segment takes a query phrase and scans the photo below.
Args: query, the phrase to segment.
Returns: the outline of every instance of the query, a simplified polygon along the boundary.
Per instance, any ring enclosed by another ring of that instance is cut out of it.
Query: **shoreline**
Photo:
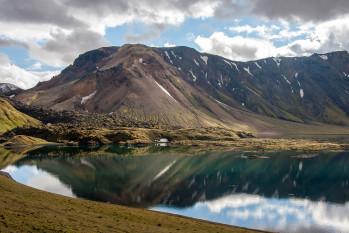
[[[0,207],[4,210],[0,216],[0,231],[4,230],[25,231],[30,229],[36,231],[54,232],[62,230],[69,232],[107,232],[102,229],[108,229],[108,232],[130,232],[134,233],[149,232],[155,233],[160,232],[203,232],[207,233],[222,232],[251,233],[266,232],[266,231],[243,228],[214,222],[155,211],[91,201],[78,198],[71,198],[39,190],[20,184],[11,178],[4,172],[0,172]],[[114,215],[124,219],[124,222],[119,220],[115,222]],[[17,200],[19,202],[13,203],[9,199]],[[65,214],[58,214],[64,209]],[[86,225],[92,225],[87,230]],[[85,219],[88,215],[91,219]],[[32,221],[28,221],[28,218],[32,218]],[[93,219],[93,222],[85,222]],[[142,225],[138,229],[136,225]],[[27,220],[23,223],[23,218]],[[103,226],[103,222],[108,224]],[[114,226],[110,224],[114,221]],[[75,218],[71,219],[72,214]],[[144,222],[139,223],[140,219]],[[36,215],[40,216],[38,220]],[[45,203],[41,202],[45,199]]]

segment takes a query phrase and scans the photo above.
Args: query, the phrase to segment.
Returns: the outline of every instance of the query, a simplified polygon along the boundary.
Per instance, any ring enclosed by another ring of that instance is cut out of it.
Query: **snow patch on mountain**
[[[94,97],[97,91],[95,91],[93,92],[87,96],[83,97],[82,97],[81,101],[81,105],[83,105],[89,100]]]
[[[2,84],[0,84],[0,91],[3,92],[8,92],[13,91],[18,89],[18,87],[12,84],[6,83]]]
[[[201,58],[205,63],[207,66],[208,62],[208,57],[206,56],[201,56]]]
[[[247,67],[242,68],[251,76],[253,77],[255,76],[251,73],[250,68],[249,66]]]
[[[176,102],[178,101],[166,90],[166,89],[155,80],[154,81],[159,88],[167,95],[173,100]]]
[[[273,58],[274,61],[278,67],[280,67],[282,59],[280,58]]]
[[[232,63],[230,64],[234,65],[237,71],[240,72],[240,71],[236,63]]]
[[[326,55],[319,55],[320,58],[326,61],[328,60],[328,56]]]
[[[228,60],[223,60],[224,62],[228,64],[231,68],[235,67],[235,68],[239,73],[240,71],[236,63],[227,61]]]
[[[302,89],[300,89],[300,97],[303,98],[304,98],[304,90]]]
[[[194,58],[194,62],[199,68],[200,66],[199,62],[195,59]]]
[[[286,82],[290,85],[291,85],[291,83],[285,75],[281,75]]]
[[[168,51],[165,51],[165,54],[168,59],[169,60],[172,65],[173,63],[173,62],[170,56],[169,55]]]
[[[220,78],[218,81],[218,84],[221,88],[224,84],[224,82],[222,74],[221,73]]]
[[[194,82],[196,82],[197,78],[197,77],[193,72],[192,70],[189,70],[189,74],[190,73],[192,77]]]
[[[259,64],[258,62],[254,62],[254,63],[259,69],[263,69],[262,68]]]
[[[177,58],[177,57],[173,50],[170,51],[172,55],[176,58]]]
[[[231,63],[228,61],[223,59],[223,61],[227,64],[232,68],[233,68]]]

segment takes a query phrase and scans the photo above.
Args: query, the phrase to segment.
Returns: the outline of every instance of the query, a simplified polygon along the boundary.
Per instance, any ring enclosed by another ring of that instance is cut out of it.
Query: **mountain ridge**
[[[111,114],[152,122],[158,124],[185,127],[227,126],[243,130],[268,127],[269,123],[259,119],[264,116],[271,119],[284,120],[308,124],[314,122],[349,126],[349,54],[345,51],[317,54],[307,57],[291,58],[287,57],[269,58],[246,62],[237,62],[215,55],[200,53],[194,49],[185,46],[166,48],[158,48],[131,44],[120,47],[104,47],[81,54],[74,62],[54,78],[18,95],[16,99],[26,104],[60,111],[65,110]]]

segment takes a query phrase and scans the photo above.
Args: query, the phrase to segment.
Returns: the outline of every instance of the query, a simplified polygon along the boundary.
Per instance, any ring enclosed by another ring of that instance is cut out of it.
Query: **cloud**
[[[164,47],[175,47],[176,45],[170,42],[166,42],[164,45]]]
[[[316,53],[327,53],[333,51],[337,51],[348,50],[349,46],[349,42],[347,38],[349,34],[349,14],[335,19],[315,24],[314,23],[300,24],[291,30],[288,24],[270,26],[260,25],[255,27],[248,25],[239,25],[230,27],[229,30],[237,35],[229,36],[223,32],[215,32],[207,37],[197,36],[195,42],[202,51],[215,54],[235,60],[243,60],[241,61],[251,60],[274,56],[307,56]]]
[[[228,0],[172,0],[166,1],[144,0],[101,0],[97,2],[92,0],[56,0],[52,1],[40,0],[0,0],[0,37],[8,38],[0,41],[0,46],[19,46],[28,48],[30,55],[44,64],[60,67],[70,64],[78,54],[107,44],[104,38],[106,28],[119,26],[129,23],[140,23],[145,24],[147,28],[144,32],[137,34],[127,33],[124,37],[126,41],[134,43],[145,42],[160,36],[165,27],[169,25],[179,26],[188,18],[195,18],[222,17],[227,14],[222,11],[230,7],[237,7]]]
[[[324,21],[335,18],[341,15],[349,13],[349,1],[345,0],[330,0],[332,1],[324,0],[261,0],[249,0],[251,6],[252,6],[250,10],[252,14],[262,15],[267,18],[274,19],[280,19],[310,21]]]
[[[0,38],[0,47],[10,47],[14,46],[27,48],[27,45],[23,42],[7,38],[3,37],[4,38]]]
[[[0,46],[20,46],[28,49],[30,56],[44,64],[59,67],[65,66],[71,63],[79,54],[88,50],[108,45],[105,39],[106,28],[134,24],[144,25],[144,31],[133,33],[129,32],[122,35],[126,42],[137,43],[144,43],[159,37],[168,26],[179,26],[189,19],[205,19],[209,18],[228,19],[239,17],[253,17],[276,20],[291,20],[306,22],[326,22],[349,12],[349,0],[296,0],[292,1],[286,0],[172,0],[165,1],[151,0],[101,0],[97,2],[93,0],[25,0],[0,0]],[[244,59],[256,57],[260,57],[263,53],[272,54],[265,50],[274,46],[274,40],[295,40],[307,36],[308,41],[292,41],[296,43],[283,48],[282,53],[297,53],[296,51],[310,50],[315,44],[313,37],[307,33],[310,29],[306,28],[293,31],[288,28],[276,29],[265,24],[253,27],[249,25],[241,25],[231,29],[239,34],[246,33],[242,36],[229,38],[222,36],[213,35],[209,38],[228,45],[212,45],[208,51],[215,51],[225,55]],[[330,36],[344,45],[321,43],[320,48],[340,47],[347,48],[341,38],[343,33],[339,30],[335,30]],[[205,51],[209,43],[208,37],[200,37],[195,39]],[[267,49],[259,48],[249,43],[256,43],[260,46],[265,45]]]
[[[198,36],[195,40],[195,42],[199,47],[203,51],[209,53],[215,54],[234,60],[243,61],[266,57],[275,55],[275,51],[276,49],[273,44],[269,41],[264,39],[258,38],[252,38],[239,36],[231,37],[222,32],[214,32],[211,36],[207,37]]]
[[[0,20],[3,22],[15,23],[13,22],[28,24],[50,24],[68,28],[80,27],[84,25],[83,22],[68,14],[66,10],[66,6],[59,1],[35,0],[24,1],[20,0],[0,0],[1,7],[0,10]]]
[[[61,30],[56,32],[51,33],[51,39],[48,39],[42,46],[31,42],[29,51],[33,58],[38,60],[45,64],[60,67],[71,63],[75,59],[78,54],[100,47],[108,45],[103,36],[95,32],[87,30],[82,29],[78,29],[71,32],[72,33],[67,33]]]
[[[331,51],[348,50],[349,46],[348,36],[349,34],[349,24],[348,26],[349,19],[349,15],[332,20],[331,20],[315,25],[313,30],[309,32],[309,36],[306,38],[293,41],[288,44],[284,47],[291,51],[296,55],[309,55],[313,53],[326,53]]]
[[[27,69],[29,70],[41,70],[42,68],[42,63],[38,62],[36,62]]]
[[[38,82],[44,81],[48,80],[58,73],[57,71],[49,72],[40,72],[28,71],[17,66],[11,63],[10,59],[5,55],[0,53],[0,83],[10,83],[24,89],[28,89],[35,86]]]

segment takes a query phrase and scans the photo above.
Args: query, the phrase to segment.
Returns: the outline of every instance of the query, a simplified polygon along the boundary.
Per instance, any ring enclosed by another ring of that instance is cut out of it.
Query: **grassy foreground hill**
[[[26,126],[39,126],[40,122],[37,120],[25,114],[20,112],[13,107],[9,102],[1,98],[0,99],[0,134],[17,127]]]
[[[197,220],[144,210],[88,201],[80,199],[74,199],[61,196],[40,191],[21,185],[5,177],[0,175],[0,232],[128,232],[136,233],[140,232],[144,233],[173,232],[184,232],[188,233],[192,232],[219,233],[231,232],[242,233],[257,232],[251,230],[233,227]]]

